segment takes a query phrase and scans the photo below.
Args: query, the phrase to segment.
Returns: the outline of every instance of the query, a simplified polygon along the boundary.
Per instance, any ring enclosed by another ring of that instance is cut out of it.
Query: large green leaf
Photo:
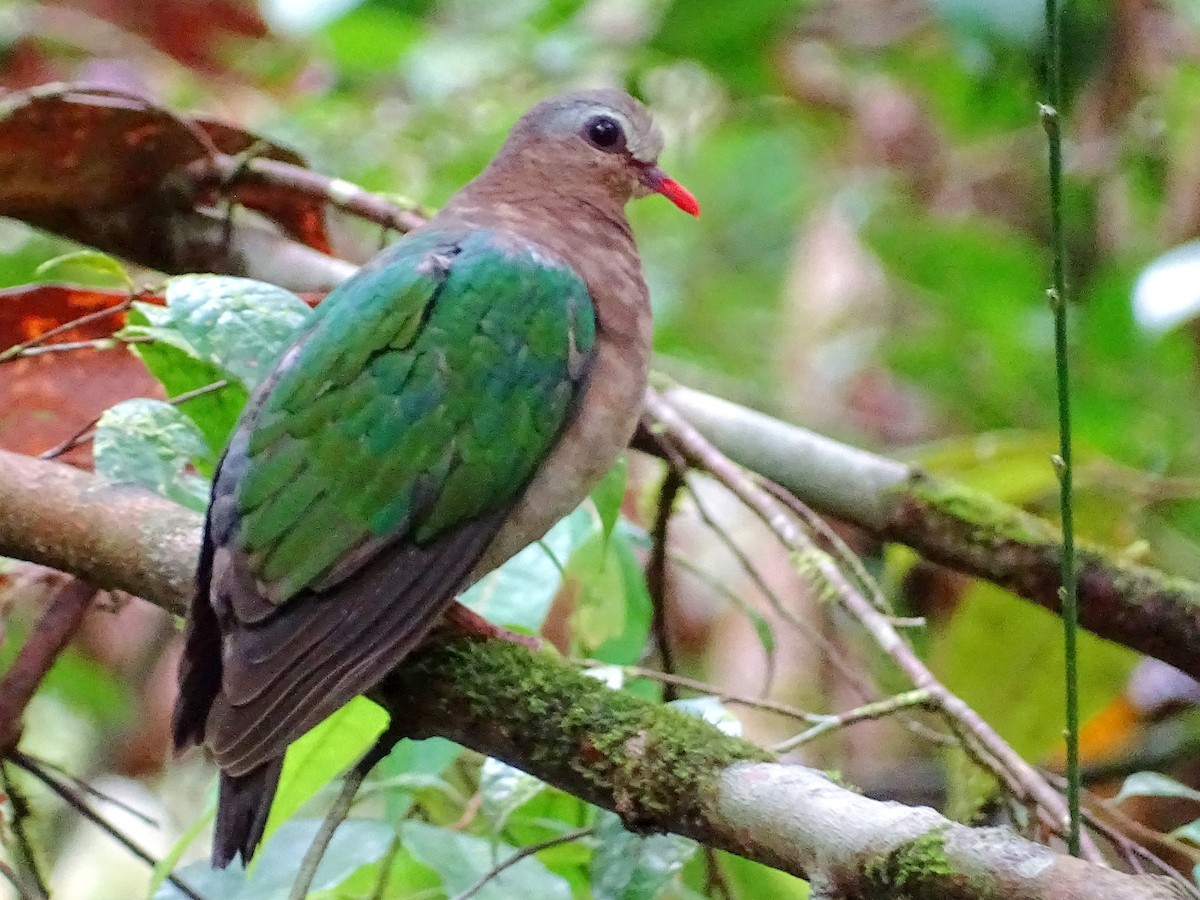
[[[238,380],[249,390],[253,390],[275,360],[290,343],[311,314],[309,307],[293,293],[273,285],[248,279],[213,275],[187,275],[170,279],[165,288],[166,307],[143,305],[139,308],[153,327],[175,332],[193,349],[199,358],[207,360]],[[140,328],[129,329],[136,334]]]
[[[416,788],[439,776],[463,751],[459,745],[440,737],[435,737],[422,740],[405,739],[398,742],[384,759],[376,766],[368,785],[372,786],[378,782],[387,782],[393,785],[386,793],[386,815],[390,821],[397,822],[407,814],[413,803],[413,795]]]
[[[143,362],[151,373],[163,386],[168,396],[175,397],[222,383],[222,387],[201,394],[176,406],[196,423],[209,445],[210,455],[214,460],[222,451],[248,397],[247,389],[210,361],[199,358],[194,348],[174,330],[140,324],[147,321],[141,310],[134,308],[128,315],[129,324],[121,333],[153,338],[153,342],[131,344],[131,349]],[[215,463],[201,469],[206,475],[211,475],[215,468]]]
[[[96,471],[114,481],[137,483],[196,511],[203,511],[207,505],[208,483],[191,468],[198,461],[212,461],[210,448],[197,426],[177,408],[158,400],[139,398],[120,403],[106,411],[97,423],[94,445]]]
[[[311,312],[297,296],[272,285],[246,279],[208,275],[190,275],[169,279],[165,293],[166,307],[139,303],[131,310],[123,336],[153,339],[149,342],[130,345],[172,398],[225,380],[227,386],[187,401],[180,406],[200,427],[215,454],[223,448],[247,398],[274,361],[288,345]]]
[[[497,570],[484,577],[460,598],[463,603],[495,624],[536,632],[544,622],[552,601],[562,584],[564,570],[576,551],[600,532],[600,523],[593,509],[586,502],[556,524],[541,541],[522,550]]]
[[[319,819],[292,820],[280,827],[258,853],[249,872],[236,862],[223,870],[211,868],[207,861],[196,862],[177,870],[176,876],[203,897],[222,900],[286,900],[297,874],[298,865],[323,822]],[[347,820],[337,828],[318,868],[312,886],[314,893],[337,887],[361,867],[378,861],[390,849],[395,833],[390,824],[363,820]],[[163,883],[154,895],[154,900],[183,900],[184,895],[169,883]]]
[[[361,758],[387,726],[387,715],[382,708],[363,697],[357,697],[307,733],[289,747],[277,791],[264,834],[265,840],[318,792]]]
[[[636,663],[643,653],[649,633],[653,613],[643,571],[632,547],[634,536],[622,519],[607,543],[598,537],[581,549],[572,563],[571,574],[580,583],[572,623],[573,637],[585,654],[602,661],[619,665]]]
[[[478,786],[482,796],[482,811],[497,834],[503,832],[509,818],[517,809],[538,795],[547,785],[539,779],[489,756],[481,767]]]
[[[1064,712],[1062,623],[1058,617],[989,584],[977,581],[966,593],[948,626],[933,636],[932,667],[947,686],[965,700],[1022,755],[1033,762],[1043,759],[1061,743]],[[1078,655],[1081,717],[1085,720],[1102,708],[1122,690],[1137,657],[1132,651],[1081,631]]]
[[[597,848],[592,861],[592,889],[595,900],[653,900],[676,878],[699,846],[694,841],[680,836],[667,834],[642,837],[627,831],[616,814],[603,812],[596,827]]]

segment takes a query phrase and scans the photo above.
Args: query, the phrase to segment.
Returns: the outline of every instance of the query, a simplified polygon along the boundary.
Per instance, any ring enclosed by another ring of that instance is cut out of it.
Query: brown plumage
[[[204,743],[223,770],[212,860],[221,867],[239,853],[248,861],[261,837],[287,745],[354,695],[370,690],[417,645],[457,593],[528,545],[583,500],[626,445],[641,409],[651,344],[648,295],[624,207],[630,199],[658,191],[691,214],[698,212],[692,197],[656,167],[661,138],[642,105],[621,92],[588,90],[541,102],[520,119],[492,163],[428,223],[399,242],[414,248],[437,244],[414,271],[443,280],[454,265],[454,254],[480,234],[534,264],[567,268],[581,278],[595,313],[594,340],[576,364],[573,333],[561,336],[574,398],[546,454],[513,494],[431,537],[421,538],[417,519],[406,519],[398,530],[365,541],[297,593],[264,576],[265,557],[247,544],[241,495],[254,440],[270,426],[262,418],[312,332],[304,332],[251,401],[222,462],[214,486],[181,671],[181,693],[175,716],[176,746]],[[386,253],[325,302],[349,304],[398,255]]]

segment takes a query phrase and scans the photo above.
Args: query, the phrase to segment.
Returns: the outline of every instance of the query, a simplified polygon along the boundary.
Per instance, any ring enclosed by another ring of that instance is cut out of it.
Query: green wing
[[[539,261],[530,251],[505,251],[486,233],[476,232],[451,248],[426,248],[429,238],[410,246],[333,297],[321,321],[274,384],[251,429],[246,473],[237,490],[242,548],[252,557],[256,574],[271,585],[275,603],[290,598],[330,571],[359,545],[403,532],[419,543],[512,500],[547,453],[564,424],[579,383],[580,361],[571,356],[591,350],[595,321],[585,286],[572,269]]]
[[[184,696],[199,698],[177,716],[177,741],[204,738],[226,771],[246,771],[282,753],[287,744],[350,698],[372,687],[420,638],[464,582],[523,488],[552,448],[584,390],[595,339],[594,309],[579,275],[530,245],[484,231],[421,234],[400,242],[328,297],[301,338],[282,357],[236,430],[214,486],[184,676]],[[211,703],[203,733],[193,721]]]

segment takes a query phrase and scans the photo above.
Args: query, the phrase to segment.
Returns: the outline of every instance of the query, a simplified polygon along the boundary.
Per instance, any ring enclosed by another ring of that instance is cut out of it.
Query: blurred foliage
[[[572,85],[621,84],[651,102],[667,136],[663,166],[698,195],[705,214],[693,223],[656,198],[631,208],[655,307],[657,367],[684,381],[906,458],[1054,518],[1053,391],[1043,147],[1036,106],[1041,90],[1041,0],[804,0],[560,0],[330,1],[208,4],[93,2],[47,5],[11,0],[0,6],[0,82],[14,88],[52,79],[81,79],[148,92],[171,107],[220,117],[300,151],[314,168],[434,209],[487,162],[515,117],[533,101]],[[1162,254],[1200,236],[1200,19],[1191,0],[1151,4],[1080,0],[1067,5],[1068,177],[1080,533],[1178,574],[1200,577],[1200,410],[1196,348],[1200,300],[1150,293],[1151,308],[1183,308],[1168,331],[1148,328],[1132,303],[1139,276]],[[806,896],[798,880],[719,854],[712,863],[674,840],[643,844],[579,801],[441,742],[403,743],[377,769],[318,877],[316,897],[435,897],[460,891],[519,847],[595,825],[587,839],[549,847],[490,882],[477,896],[587,897]],[[98,424],[96,464],[194,506],[254,377],[305,313],[300,300],[260,285],[183,278],[169,284],[167,307],[138,306],[125,333],[156,339],[133,347],[169,397],[227,379],[227,387],[174,408],[153,400],[115,408]],[[652,619],[642,568],[654,478],[630,461],[580,510],[472,593],[470,603],[506,625],[555,634],[574,654],[620,665],[642,663]],[[1034,762],[1053,758],[1060,719],[1058,621],[989,587],[918,572],[911,554],[888,553],[888,589],[932,624],[918,641],[939,674]],[[184,862],[181,875],[213,897],[280,897],[344,770],[379,727],[364,700],[297,748],[315,764],[288,767],[269,842],[252,872],[210,873],[203,861],[207,773],[164,777],[158,850]],[[689,536],[681,553],[694,570],[672,604],[688,671],[737,681],[767,650],[783,698],[837,704],[828,674],[753,606],[747,640],[727,623],[748,621],[701,576],[741,593],[741,569]],[[133,720],[140,680],[106,663],[103,653],[72,649],[56,665],[27,729],[30,746],[91,775],[118,768],[103,733]],[[897,729],[815,750],[813,760],[905,798],[918,777],[887,783],[889,772],[919,755],[961,786],[961,761],[944,761]],[[67,242],[0,221],[0,287],[71,278],[112,282],[106,265],[38,268],[71,248]],[[1121,697],[1132,654],[1089,640],[1083,655],[1088,712]],[[67,859],[67,830],[58,819],[44,830],[52,862]],[[146,885],[144,880],[94,886],[93,898],[135,896]],[[7,662],[29,623],[12,616],[2,654]],[[1191,796],[1142,778],[1126,793]],[[375,246],[390,238],[351,227],[338,239]],[[764,568],[780,564],[758,541],[749,555]],[[1180,283],[1200,284],[1200,262],[1191,262]],[[73,729],[83,737],[69,754],[60,736]],[[178,897],[170,884],[153,883],[153,897]]]

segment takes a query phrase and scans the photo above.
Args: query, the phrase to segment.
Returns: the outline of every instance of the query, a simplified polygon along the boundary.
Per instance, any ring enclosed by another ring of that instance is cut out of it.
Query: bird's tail
[[[234,776],[222,773],[220,778],[217,813],[212,851],[212,865],[217,868],[225,868],[239,852],[245,865],[249,863],[263,835],[270,808],[276,792],[283,763],[282,755],[243,775]]]

